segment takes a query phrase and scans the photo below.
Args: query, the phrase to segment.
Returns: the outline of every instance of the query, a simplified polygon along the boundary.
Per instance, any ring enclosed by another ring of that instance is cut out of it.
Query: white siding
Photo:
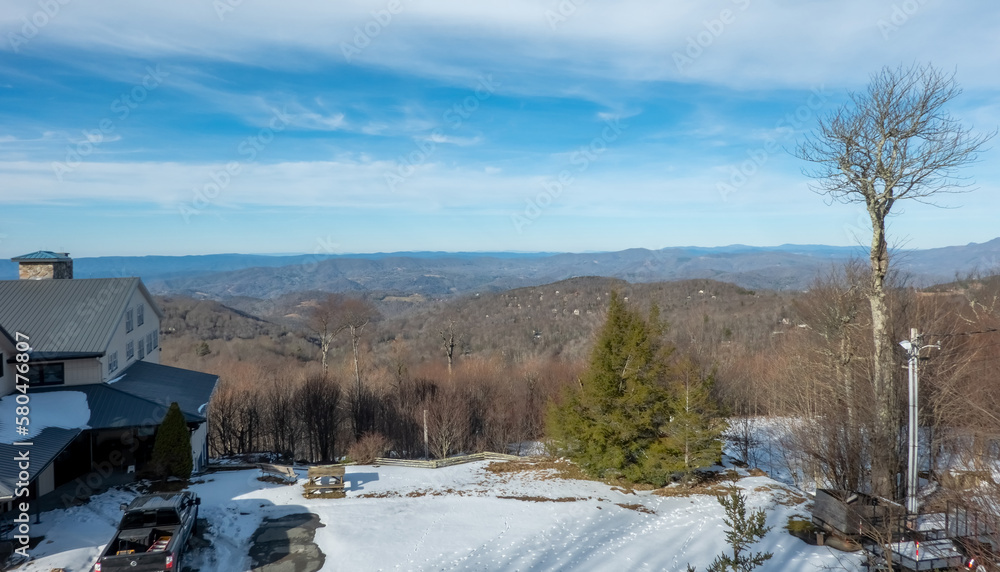
[[[64,373],[65,385],[75,385],[99,383],[103,381],[102,372],[102,364],[99,359],[95,358],[89,359],[71,360],[64,362]]]
[[[137,287],[131,295],[127,306],[120,319],[101,363],[101,380],[105,381],[116,378],[126,368],[138,359],[138,350],[137,346],[141,337],[144,344],[149,334],[159,330],[159,319],[153,309],[154,301],[143,294]],[[159,346],[151,352],[147,351],[143,361],[159,364]],[[113,352],[117,352],[118,368],[113,372],[108,372],[107,366],[109,357]],[[138,325],[137,308],[140,304],[144,306],[144,322],[142,326]],[[126,346],[129,341],[133,342],[135,352],[130,360],[126,354]],[[130,309],[132,313],[132,322],[133,328],[131,332],[127,331],[127,314]]]
[[[205,422],[200,424],[196,430],[191,433],[191,441],[193,461],[193,473],[199,473],[203,471],[207,465],[208,459],[207,440],[208,428],[208,423]]]

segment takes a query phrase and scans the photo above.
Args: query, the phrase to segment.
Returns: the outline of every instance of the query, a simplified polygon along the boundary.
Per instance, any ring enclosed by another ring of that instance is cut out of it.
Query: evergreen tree
[[[721,452],[718,438],[723,426],[716,421],[716,408],[710,394],[710,381],[702,378],[695,363],[685,358],[668,368],[673,349],[660,343],[665,327],[654,304],[647,319],[628,307],[616,293],[612,293],[607,316],[590,356],[589,366],[576,389],[569,392],[560,405],[551,404],[547,421],[548,436],[556,449],[576,462],[589,474],[598,478],[622,477],[631,481],[663,485],[676,474],[718,462]]]
[[[707,572],[749,572],[771,558],[773,554],[769,552],[763,553],[745,554],[748,546],[761,540],[771,528],[765,526],[766,515],[762,509],[757,509],[748,515],[745,502],[745,496],[734,486],[729,495],[717,497],[719,502],[724,508],[726,513],[724,522],[727,527],[726,538],[733,551],[733,555],[721,554],[708,567]]]
[[[726,425],[720,414],[716,400],[712,395],[714,376],[704,376],[696,363],[689,358],[685,357],[673,363],[667,382],[673,414],[667,429],[666,446],[682,459],[684,472],[689,473],[697,468],[721,463],[722,445],[721,437]]]
[[[163,477],[173,476],[185,479],[190,477],[193,467],[193,456],[189,431],[184,416],[176,402],[170,406],[157,431],[152,453],[152,465],[156,473]]]
[[[669,404],[661,383],[663,369],[662,350],[655,330],[637,313],[627,308],[617,293],[613,292],[606,320],[590,357],[590,364],[579,389],[570,393],[563,404],[550,408],[549,431],[555,445],[591,475],[597,477],[624,477],[630,480],[663,483],[669,474],[650,455],[652,447],[662,435],[662,429],[669,417]]]

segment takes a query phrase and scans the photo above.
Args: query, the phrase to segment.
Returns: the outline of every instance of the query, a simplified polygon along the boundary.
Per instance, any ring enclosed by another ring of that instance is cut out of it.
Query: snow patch
[[[39,435],[45,429],[51,427],[70,429],[87,429],[90,417],[89,405],[85,394],[77,391],[58,391],[60,392],[28,393],[29,422],[27,435],[17,434],[15,418],[23,416],[17,414],[17,408],[25,406],[17,403],[17,397],[24,394],[16,393],[0,398],[0,443],[9,444],[21,441],[27,441]]]

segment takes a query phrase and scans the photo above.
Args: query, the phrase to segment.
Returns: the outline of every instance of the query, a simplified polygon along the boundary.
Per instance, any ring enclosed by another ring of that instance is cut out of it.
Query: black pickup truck
[[[114,537],[109,543],[95,565],[94,572],[113,572],[120,571],[141,572],[179,572],[181,568],[181,557],[191,535],[195,530],[200,499],[190,491],[139,496],[130,503],[121,505],[125,513]]]

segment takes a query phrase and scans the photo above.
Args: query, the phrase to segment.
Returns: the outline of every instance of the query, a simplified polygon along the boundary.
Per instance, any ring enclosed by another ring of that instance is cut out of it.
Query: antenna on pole
[[[907,498],[906,507],[909,514],[915,516],[918,512],[918,505],[917,494],[918,490],[919,426],[918,420],[919,408],[919,383],[918,374],[919,352],[925,347],[941,349],[939,344],[921,346],[921,336],[916,328],[911,328],[909,340],[900,341],[900,345],[908,352],[909,401],[909,437],[907,479]]]

